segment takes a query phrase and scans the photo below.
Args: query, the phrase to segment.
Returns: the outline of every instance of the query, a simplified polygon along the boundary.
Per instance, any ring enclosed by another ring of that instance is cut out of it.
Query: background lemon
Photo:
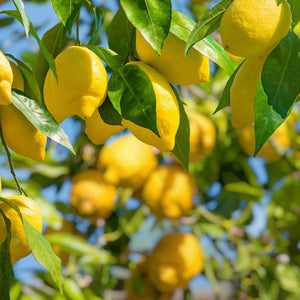
[[[13,75],[11,67],[9,62],[3,53],[0,50],[0,71],[1,69],[0,76],[0,105],[7,105],[11,103],[12,102],[11,97],[11,88],[13,80]]]

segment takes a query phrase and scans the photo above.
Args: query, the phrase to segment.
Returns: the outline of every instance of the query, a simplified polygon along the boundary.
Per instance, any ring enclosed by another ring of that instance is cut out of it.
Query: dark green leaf
[[[14,20],[14,18],[2,18],[0,21],[0,27],[3,27],[11,24]]]
[[[171,23],[172,13],[172,7],[171,0],[121,0],[121,4],[127,17],[134,27],[140,31],[144,38],[148,41],[155,51],[157,55],[160,55],[163,45],[165,40],[168,35]]]
[[[65,27],[70,35],[71,35],[72,27],[76,18],[78,17],[82,4],[83,6],[84,0],[51,0],[54,9],[58,17],[61,22]]]
[[[199,20],[197,24],[191,33],[187,42],[186,49],[186,54],[190,50],[192,46],[213,32],[219,27],[221,20],[223,14],[233,1],[234,0],[223,0],[220,2]]]
[[[189,168],[189,164],[190,144],[190,133],[189,120],[186,113],[182,102],[177,92],[173,86],[172,88],[177,98],[178,103],[180,112],[180,122],[178,130],[176,135],[175,142],[175,146],[172,152],[180,161],[184,167],[188,172]]]
[[[103,121],[108,124],[113,125],[122,125],[122,119],[121,115],[117,112],[110,101],[108,97],[107,97],[103,104],[98,108],[99,113]]]
[[[91,37],[91,38],[88,43],[93,45],[95,42],[96,37],[103,25],[104,18],[102,9],[97,7],[93,6],[93,10],[95,18],[95,28],[93,29],[93,33]]]
[[[25,31],[26,37],[28,38],[29,31],[31,22],[30,21],[25,11],[24,5],[22,0],[13,0],[15,6],[21,17],[21,23],[23,24]]]
[[[53,140],[69,149],[72,153],[76,154],[67,136],[63,130],[48,111],[38,103],[28,97],[23,93],[14,89],[12,92],[12,103],[18,110],[22,112],[27,119],[41,132]]]
[[[288,2],[290,5],[292,13],[293,24],[292,24],[294,28],[300,20],[300,4],[299,0],[288,0]]]
[[[114,107],[124,119],[129,120],[138,125],[151,130],[159,136],[156,121],[156,97],[150,80],[147,74],[139,67],[135,65],[126,65],[113,72],[108,85],[108,95]]]
[[[222,68],[230,75],[231,75],[234,70],[234,67],[231,60],[228,55],[221,46],[210,37],[208,37],[196,44],[192,47],[216,63]],[[192,20],[183,14],[177,11],[173,11],[172,16],[172,21],[170,31],[171,32],[180,39],[187,42],[190,34],[194,27],[196,23]]]
[[[14,274],[12,266],[10,253],[11,231],[11,223],[9,219],[5,216],[1,209],[0,210],[0,219],[4,220],[6,227],[7,232],[7,236],[5,240],[1,245],[0,243],[0,291],[1,299],[6,300],[10,300],[10,289],[12,285]]]

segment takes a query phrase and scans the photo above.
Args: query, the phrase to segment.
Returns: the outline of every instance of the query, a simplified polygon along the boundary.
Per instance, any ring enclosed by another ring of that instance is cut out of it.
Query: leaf
[[[194,45],[193,48],[195,49],[216,63],[222,68],[230,75],[234,72],[234,67],[231,60],[226,52],[221,46],[210,37],[208,37]],[[190,34],[196,23],[188,17],[181,13],[174,10],[172,16],[172,21],[170,31],[177,37],[185,42],[187,42]]]
[[[17,212],[23,223],[26,236],[28,244],[32,251],[32,253],[37,261],[49,272],[53,280],[58,288],[62,292],[63,281],[62,272],[61,262],[59,258],[55,255],[50,244],[47,239],[44,238],[41,233],[32,226],[22,215],[17,205],[11,201],[4,198],[0,197],[0,200],[4,202],[11,207]]]
[[[108,96],[117,112],[125,119],[145,128],[152,130],[155,134],[159,136],[156,121],[156,97],[150,80],[147,74],[139,67],[135,65],[126,65],[113,72],[108,85]]]
[[[292,13],[292,17],[293,21],[292,27],[294,28],[300,20],[300,4],[299,0],[288,0],[288,2],[290,5]]]
[[[284,119],[286,118],[289,111],[300,91],[300,40],[296,34],[291,31],[271,53],[267,58],[263,68],[261,77],[264,90],[268,98],[268,104],[272,106],[275,111]]]
[[[175,144],[174,148],[172,152],[179,160],[187,171],[189,170],[189,165],[190,143],[190,131],[189,120],[186,113],[182,102],[177,92],[173,86],[172,87],[172,88],[177,98],[178,103],[180,112],[180,122],[178,130],[176,134],[175,140]]]
[[[122,118],[120,114],[116,111],[108,97],[107,97],[103,104],[97,108],[102,119],[106,124],[115,125],[122,125]]]
[[[54,9],[59,19],[64,26],[67,30],[69,34],[70,35],[71,35],[72,27],[75,21],[75,20],[79,14],[82,4],[83,6],[84,0],[51,0]]]
[[[129,21],[121,6],[114,17],[108,30],[108,42],[110,49],[111,49],[121,55],[122,57],[127,58],[133,51],[133,45],[135,41],[135,29]]]
[[[65,34],[64,27],[60,22],[50,29],[44,34],[42,38],[42,42],[54,59],[59,53],[60,53],[63,45],[64,35]],[[38,53],[36,61],[33,67],[33,73],[37,81],[41,91],[43,91],[43,88],[46,75],[49,69],[49,65],[42,52],[40,48]]]
[[[218,105],[214,113],[216,113],[225,107],[230,106],[230,90],[236,75],[239,70],[245,61],[245,59],[235,70],[230,77],[227,82],[225,86]]]
[[[76,154],[67,136],[63,130],[48,111],[38,103],[28,97],[23,93],[14,89],[12,92],[12,103],[18,110],[22,112],[25,117],[41,132],[56,142],[64,146],[68,149],[74,154]]]
[[[26,38],[28,39],[30,24],[31,24],[30,20],[25,11],[24,5],[22,0],[13,0],[15,6],[21,17],[21,23],[23,24],[25,31]]]
[[[1,209],[0,210],[0,219],[4,220],[6,227],[7,232],[7,236],[5,240],[1,245],[0,243],[0,291],[1,299],[6,300],[10,300],[10,289],[12,285],[14,276],[14,274],[11,261],[10,251],[11,235],[11,224],[10,220],[6,217]]]
[[[187,54],[191,48],[191,47],[204,38],[213,32],[219,27],[221,20],[223,14],[233,1],[234,0],[222,0],[206,14],[200,19],[188,38],[187,44],[185,49],[186,53]]]
[[[94,13],[95,19],[95,27],[93,31],[93,33],[88,43],[93,45],[95,42],[96,37],[103,25],[104,18],[102,9],[98,7],[94,6],[92,8]]]
[[[172,13],[172,7],[171,0],[120,0],[121,4],[124,11],[127,17],[132,24],[136,29],[140,31],[144,38],[148,41],[155,51],[157,55],[160,55],[163,45],[165,40],[168,35],[171,23]]]

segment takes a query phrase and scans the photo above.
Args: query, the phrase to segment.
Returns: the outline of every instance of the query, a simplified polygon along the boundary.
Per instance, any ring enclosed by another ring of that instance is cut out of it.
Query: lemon
[[[32,159],[36,161],[42,161],[45,156],[45,150],[47,139],[47,137],[34,127],[28,119],[16,108],[11,103],[10,105],[2,106],[0,108],[0,120],[3,133],[5,141],[8,147],[18,154],[25,156]],[[10,62],[11,67],[13,71],[13,80],[12,87],[19,90],[24,91],[24,80],[21,72],[14,63]]]
[[[111,144],[104,146],[101,150],[99,155],[98,166],[99,169],[104,171],[103,175],[106,180],[114,185],[121,186],[135,190],[140,189],[151,173],[156,168],[158,161],[151,146],[143,143],[130,134],[127,134],[116,138]]]
[[[116,188],[112,185],[104,181],[102,174],[99,170],[90,169],[75,175],[72,179],[73,184],[70,196],[70,200],[71,204],[77,211],[81,216],[88,219],[94,224],[98,219],[106,219],[111,215],[113,207],[117,199],[118,195]]]
[[[256,91],[260,76],[266,57],[267,56],[258,57],[248,58],[244,64],[241,67],[237,73],[230,90],[230,101],[232,112],[232,127],[239,129],[244,127],[255,122],[255,116],[254,109],[255,97]]]
[[[234,0],[222,16],[220,27],[220,32],[224,49],[234,55],[244,57],[249,57],[258,56],[268,52],[277,45],[280,41],[288,32],[290,28],[292,19],[291,12],[287,1],[283,0],[280,5],[277,5],[277,0]]]
[[[186,215],[193,206],[193,199],[194,191],[196,187],[194,178],[185,171],[180,165],[173,164],[171,165],[162,165],[152,172],[142,189],[142,198],[145,204],[151,208],[152,213],[160,219],[164,218],[177,219]]]
[[[1,201],[0,202],[0,208],[11,223],[11,245],[10,243],[11,260],[13,264],[22,258],[27,256],[32,252],[28,244],[23,224],[17,212],[12,208],[8,205]],[[13,202],[20,210],[23,216],[34,228],[40,232],[42,231],[42,216],[39,208],[33,200],[28,197],[22,196],[12,196],[6,198]],[[7,232],[5,223],[3,219],[2,215],[0,215],[0,245],[4,242],[7,236]]]
[[[13,79],[13,75],[11,67],[9,62],[3,53],[0,50],[0,71],[1,69],[0,76],[0,105],[7,105],[11,103],[12,102],[11,95],[11,91]]]
[[[152,145],[162,152],[167,152],[172,151],[175,145],[175,139],[180,120],[180,115],[178,103],[175,95],[172,89],[164,77],[152,68],[142,62],[131,62],[128,64],[137,66],[145,72],[149,78],[152,84],[156,99],[156,114],[157,128],[159,133],[159,137],[149,129],[137,125],[130,121],[126,120],[123,121],[123,125],[129,129],[138,139],[147,144]]]
[[[148,272],[150,279],[158,290],[163,293],[172,293],[178,288],[187,289],[187,284],[194,276],[202,271],[204,263],[204,258],[202,249],[196,236],[190,233],[180,233],[176,232],[165,235],[156,246],[148,258],[147,262]]]
[[[107,139],[125,129],[123,126],[115,125],[111,125],[104,122],[97,108],[90,119],[89,117],[86,121],[86,126],[87,134],[90,140],[95,144],[100,145],[100,144],[104,144]]]
[[[49,111],[59,123],[70,116],[77,115],[83,119],[91,117],[96,109],[104,102],[107,92],[108,79],[106,70],[97,55],[87,48],[76,46],[72,46],[60,53],[55,59],[58,80],[58,84],[51,70],[48,71],[45,81],[44,88],[44,97],[45,103]]]
[[[279,160],[282,158],[283,154],[291,145],[291,141],[288,130],[288,127],[286,123],[283,123],[273,134],[270,138],[257,154],[257,156],[264,158],[269,162],[274,162]],[[242,148],[247,155],[252,156],[254,153],[255,145],[255,141],[254,126],[250,125],[240,130],[239,135],[239,141]]]
[[[160,56],[157,56],[151,45],[147,42],[139,31],[136,31],[136,49],[140,59],[154,68],[166,78],[169,83],[177,85],[188,85],[200,82],[205,82],[209,81],[210,70],[209,69],[209,61],[207,57],[192,48],[185,57],[185,49],[186,43],[171,33],[170,32],[164,43]]]

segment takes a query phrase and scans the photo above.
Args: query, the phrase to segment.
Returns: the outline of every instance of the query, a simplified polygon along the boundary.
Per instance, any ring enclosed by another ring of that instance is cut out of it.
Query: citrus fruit
[[[0,105],[7,105],[11,103],[12,102],[11,95],[11,91],[13,79],[13,75],[11,67],[9,62],[3,53],[0,50],[0,67],[1,71],[0,76]]]

